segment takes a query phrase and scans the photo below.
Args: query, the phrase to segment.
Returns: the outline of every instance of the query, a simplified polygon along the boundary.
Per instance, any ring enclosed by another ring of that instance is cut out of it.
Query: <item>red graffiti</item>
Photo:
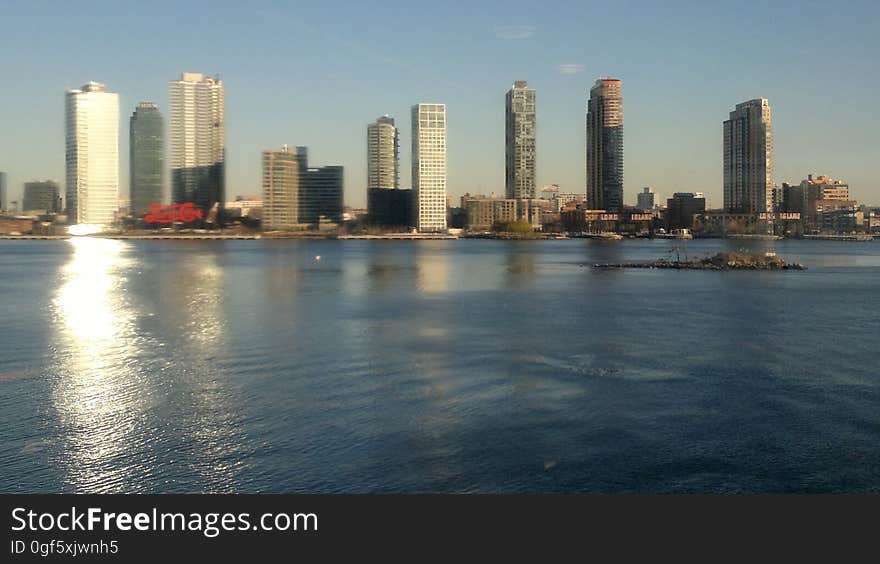
[[[203,217],[202,211],[191,202],[180,204],[167,205],[157,204],[150,204],[150,212],[145,215],[144,220],[148,223],[159,223],[163,224],[172,223],[178,221],[186,223],[194,221]]]

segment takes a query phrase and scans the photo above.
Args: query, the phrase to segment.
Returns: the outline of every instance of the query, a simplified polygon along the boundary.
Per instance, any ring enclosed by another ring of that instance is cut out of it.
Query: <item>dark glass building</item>
[[[323,222],[341,223],[343,212],[343,166],[325,166],[317,168],[309,168],[305,173],[305,182],[301,188],[300,207],[299,211],[300,223],[310,225],[318,225]]]
[[[371,188],[368,192],[368,214],[369,222],[374,225],[388,227],[415,227],[415,221],[413,212],[415,207],[415,192],[410,189],[393,189]]]
[[[623,207],[623,123],[622,80],[607,78],[598,80],[591,89],[587,108],[586,131],[587,148],[586,153],[586,202],[589,209],[604,210],[611,212],[620,212]]]
[[[163,119],[157,104],[149,102],[140,102],[130,118],[130,212],[136,216],[141,216],[148,212],[150,204],[163,202],[164,140],[164,128]]]
[[[674,193],[672,198],[667,199],[666,222],[669,229],[693,228],[695,214],[702,214],[706,212],[706,201],[703,193]]]

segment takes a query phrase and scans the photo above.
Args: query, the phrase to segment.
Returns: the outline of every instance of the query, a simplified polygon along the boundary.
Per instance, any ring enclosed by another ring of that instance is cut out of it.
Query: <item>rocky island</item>
[[[788,263],[774,253],[754,253],[720,252],[712,256],[687,260],[679,260],[659,259],[654,261],[644,262],[605,264],[594,264],[593,266],[599,268],[661,268],[707,270],[805,270],[806,267],[798,263]]]

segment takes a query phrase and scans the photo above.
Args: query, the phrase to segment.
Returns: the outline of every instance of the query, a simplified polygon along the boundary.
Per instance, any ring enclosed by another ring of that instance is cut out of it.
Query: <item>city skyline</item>
[[[831,13],[814,6],[782,14],[791,25],[775,30],[763,14],[745,15],[749,40],[724,47],[729,34],[723,26],[735,8],[668,6],[665,14],[650,6],[639,16],[620,14],[617,7],[561,7],[552,15],[528,9],[514,21],[506,21],[495,6],[481,6],[467,23],[444,16],[441,25],[422,32],[425,42],[408,54],[397,47],[415,45],[405,15],[396,15],[383,24],[403,33],[386,46],[346,22],[340,30],[320,24],[321,7],[307,8],[301,16],[281,7],[237,11],[234,24],[263,31],[231,35],[233,48],[213,49],[221,38],[192,46],[174,38],[181,25],[159,14],[159,27],[129,29],[110,38],[124,55],[150,41],[159,55],[126,67],[104,41],[85,38],[71,55],[39,45],[24,55],[21,63],[4,65],[26,87],[0,93],[5,106],[25,109],[8,117],[16,136],[0,138],[0,170],[8,172],[9,201],[20,201],[24,181],[46,178],[63,181],[63,138],[58,92],[90,80],[106,82],[119,94],[123,120],[140,100],[153,100],[167,109],[166,80],[190,68],[220,74],[230,90],[227,198],[260,190],[260,150],[287,142],[306,143],[321,162],[342,162],[346,167],[346,203],[361,208],[365,203],[366,156],[363,150],[363,124],[379,114],[403,116],[413,99],[443,99],[450,111],[449,195],[504,191],[504,120],[497,92],[522,77],[542,93],[542,126],[538,134],[538,185],[558,183],[564,192],[580,192],[584,183],[582,111],[590,85],[597,76],[616,75],[627,83],[627,163],[624,190],[626,204],[635,204],[635,194],[647,184],[666,196],[677,191],[703,191],[715,208],[722,204],[721,121],[738,101],[766,97],[774,106],[776,182],[795,182],[812,172],[847,178],[855,198],[870,203],[880,202],[880,186],[873,179],[870,163],[880,156],[872,134],[879,122],[868,100],[879,78],[857,68],[870,62],[863,45],[877,44],[868,24],[879,10],[868,2],[857,6],[858,18]],[[285,59],[245,60],[237,51],[268,52],[274,45],[264,32],[287,25],[304,31],[289,64],[304,62],[309,73],[319,73],[306,91],[291,91],[278,73],[267,73],[267,65]],[[575,26],[593,11],[620,16],[627,35],[615,53],[599,48],[600,43],[575,35]],[[821,88],[803,89],[798,82],[828,80],[845,73],[855,96],[847,105],[831,106],[822,102]],[[846,24],[847,32],[830,45],[797,44],[795,31],[823,18],[827,27]],[[12,24],[46,18],[46,7],[25,5],[8,10]],[[421,56],[449,48],[456,62],[442,62],[433,70],[418,65]],[[365,74],[387,66],[397,78],[388,86],[363,81]],[[120,150],[121,194],[128,194],[127,134]],[[74,26],[64,27],[48,18],[49,34],[59,40],[70,39]],[[125,21],[125,11],[108,4],[99,9],[108,22]],[[443,26],[456,22],[461,45],[445,44]],[[674,40],[649,48],[686,30],[693,31],[687,53]],[[0,40],[9,49],[22,37],[14,24],[11,33]],[[335,48],[341,54],[315,62],[316,49]],[[365,8],[352,4],[345,7],[354,16],[373,21]],[[406,125],[402,123],[401,160],[409,160]],[[218,32],[229,32],[231,24],[208,15],[219,24]],[[700,76],[681,89],[680,78],[696,73]],[[649,15],[670,25],[658,32]],[[692,28],[683,18],[689,12],[700,25]],[[71,16],[75,24],[99,10]],[[504,31],[515,24],[524,28],[518,35]],[[467,48],[473,57],[456,56]]]

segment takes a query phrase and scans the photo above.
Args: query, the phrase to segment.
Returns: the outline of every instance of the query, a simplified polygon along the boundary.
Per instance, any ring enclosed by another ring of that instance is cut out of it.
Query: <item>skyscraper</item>
[[[180,79],[169,82],[170,118],[170,156],[172,195],[174,203],[194,202],[208,218],[210,209],[217,203],[221,212],[225,199],[225,118],[224,89],[222,81],[195,73],[183,73]]]
[[[7,200],[7,181],[5,172],[0,171],[0,210],[6,210],[8,205]]]
[[[734,213],[755,213],[773,211],[773,145],[771,121],[771,110],[767,99],[761,98],[737,104],[735,110],[729,113],[729,119],[723,122],[723,161],[724,207],[726,211]]]
[[[307,167],[307,147],[296,147],[292,149],[285,145],[280,151],[270,150],[263,151],[262,163],[263,173],[263,200],[262,223],[265,230],[289,229],[297,227],[299,223],[300,191],[300,185],[304,172]]]
[[[404,227],[413,225],[413,189],[401,190],[399,184],[399,130],[395,125],[394,119],[386,115],[367,125],[367,205],[369,222],[374,225],[388,227],[392,226]]]
[[[163,199],[164,141],[164,131],[163,120],[157,104],[149,102],[140,102],[130,118],[130,210],[136,217],[146,213],[151,203],[161,203]]]
[[[536,197],[536,94],[534,89],[528,87],[526,81],[516,81],[506,95],[505,128],[505,145],[506,149],[505,174],[506,197],[510,199],[530,199]]]
[[[590,92],[590,96],[587,106],[586,133],[587,146],[586,151],[586,188],[587,206],[591,209],[604,209],[610,212],[619,212],[623,205],[623,116],[622,81],[618,79],[606,78],[597,80]]]
[[[114,222],[118,206],[119,171],[118,154],[119,94],[107,92],[104,84],[90,82],[78,90],[69,90],[66,95],[66,204],[69,222],[75,224],[109,225]]]
[[[419,231],[432,232],[445,231],[447,227],[446,218],[447,155],[446,136],[446,104],[420,104],[412,106],[412,188],[416,191],[415,222]]]
[[[399,189],[399,132],[395,125],[394,119],[386,114],[367,126],[367,190],[375,188],[380,189]]]

